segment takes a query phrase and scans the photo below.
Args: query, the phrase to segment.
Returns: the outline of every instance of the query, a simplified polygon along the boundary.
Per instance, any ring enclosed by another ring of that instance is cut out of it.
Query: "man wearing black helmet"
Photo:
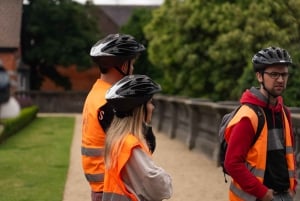
[[[257,115],[245,114],[240,114],[235,120],[230,122],[225,133],[228,144],[225,160],[225,168],[232,178],[229,194],[229,200],[233,201],[254,201],[258,200],[265,201],[292,201],[295,193],[296,184],[295,171],[295,156],[293,151],[294,145],[294,141],[290,115],[289,110],[285,107],[281,96],[286,87],[289,74],[289,67],[292,63],[292,59],[287,51],[278,47],[268,47],[257,52],[253,57],[252,61],[257,80],[260,84],[259,88],[252,87],[244,92],[240,100],[241,104],[251,104],[257,106],[263,112],[265,119],[263,129],[255,137],[258,121]]]
[[[106,104],[105,93],[109,87],[127,75],[132,74],[133,70],[133,65],[139,54],[145,50],[144,46],[136,41],[132,36],[124,34],[111,34],[100,40],[91,48],[90,55],[93,60],[98,66],[100,70],[100,78],[96,80],[85,101],[83,110],[82,139],[82,145],[81,149],[83,170],[86,178],[90,185],[92,193],[91,192],[92,201],[102,201],[102,196],[104,177],[104,160],[103,156],[104,152],[105,136],[105,132],[111,122],[113,115],[112,109]]]

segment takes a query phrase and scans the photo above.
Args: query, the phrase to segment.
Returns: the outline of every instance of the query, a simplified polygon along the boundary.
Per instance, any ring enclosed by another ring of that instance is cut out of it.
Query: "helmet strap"
[[[121,69],[122,68],[116,67],[115,68],[118,72],[124,76],[130,75],[129,74],[130,72],[131,60],[126,61],[128,62],[127,71],[125,74]]]
[[[114,67],[121,75],[126,76],[126,74],[118,67]]]
[[[268,89],[266,89],[264,82],[264,77],[263,80],[261,83],[263,90],[265,90],[267,93],[267,102],[266,106],[267,108],[270,104],[270,96],[272,96],[274,98],[278,97],[277,96],[272,94]]]
[[[126,75],[129,75],[130,71],[131,64],[131,60],[128,60],[127,73]]]

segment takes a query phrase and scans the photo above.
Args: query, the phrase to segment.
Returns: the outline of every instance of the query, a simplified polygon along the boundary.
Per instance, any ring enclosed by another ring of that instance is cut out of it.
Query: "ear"
[[[121,67],[121,69],[123,72],[127,72],[127,65],[128,67],[127,63],[128,64],[127,60],[126,63],[125,61]]]
[[[260,72],[256,72],[256,77],[259,83],[262,83],[263,81],[263,74]]]

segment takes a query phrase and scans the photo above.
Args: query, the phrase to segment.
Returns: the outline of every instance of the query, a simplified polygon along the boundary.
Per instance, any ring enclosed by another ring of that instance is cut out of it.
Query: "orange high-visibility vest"
[[[263,183],[266,165],[267,153],[267,143],[268,129],[267,124],[265,119],[265,123],[259,137],[255,143],[250,149],[246,157],[246,166],[253,175],[262,183]],[[290,189],[293,191],[295,188],[295,160],[293,152],[293,147],[290,126],[288,119],[283,108],[282,110],[284,117],[284,129],[286,152],[286,156],[289,174],[290,182]],[[243,105],[234,117],[229,123],[226,129],[225,134],[225,138],[228,143],[232,127],[236,124],[244,117],[249,117],[255,133],[258,125],[258,118],[256,113],[247,105]],[[233,179],[230,184],[229,199],[231,201],[256,201],[257,198],[249,194],[242,190],[238,183]]]
[[[83,169],[85,176],[91,187],[92,191],[97,192],[103,192],[104,174],[105,169],[104,162],[104,155],[105,137],[105,133],[100,124],[98,120],[98,109],[106,103],[105,96],[106,91],[112,86],[108,83],[107,83],[102,80],[98,79],[90,91],[85,101],[82,117],[83,118],[82,129],[82,147],[81,145],[82,163]]]
[[[133,149],[138,147],[142,149],[147,153],[150,155],[149,151],[148,150],[136,137],[131,134],[128,134],[125,139],[124,143],[121,148],[120,153],[117,159],[111,159],[113,160],[117,160],[117,162],[115,166],[110,168],[111,169],[106,169],[105,174],[105,179],[103,192],[103,196],[102,200],[105,201],[116,201],[114,200],[123,201],[138,201],[138,199],[134,194],[127,190],[125,185],[123,181],[121,179],[121,172],[124,167],[129,159],[131,155]],[[112,149],[117,149],[117,146]]]

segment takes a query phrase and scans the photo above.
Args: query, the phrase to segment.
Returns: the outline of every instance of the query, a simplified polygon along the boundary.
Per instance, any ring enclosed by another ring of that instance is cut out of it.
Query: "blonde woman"
[[[151,157],[151,153],[143,134],[143,123],[151,121],[151,117],[154,106],[152,103],[152,95],[162,90],[161,87],[145,75],[130,75],[123,78],[110,88],[106,94],[106,100],[113,108],[115,115],[107,132],[105,148],[105,175],[104,184],[103,201],[159,201],[170,198],[172,193],[172,181],[170,175],[163,169],[155,165]]]

